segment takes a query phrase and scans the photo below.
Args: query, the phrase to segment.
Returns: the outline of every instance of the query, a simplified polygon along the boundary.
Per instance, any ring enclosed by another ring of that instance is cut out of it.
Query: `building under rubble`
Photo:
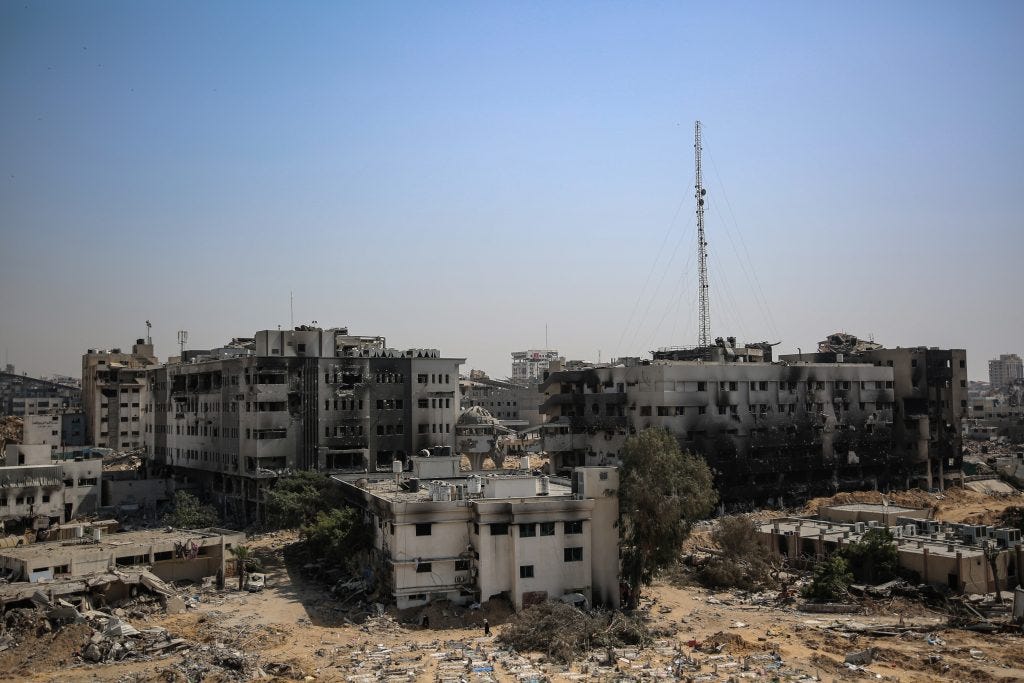
[[[883,505],[853,504],[823,508],[818,518],[786,517],[757,523],[758,540],[776,557],[784,560],[792,566],[808,567],[862,538],[868,530],[885,527],[893,534],[900,567],[913,574],[919,582],[945,587],[953,591],[981,594],[1010,589],[1018,584],[1022,559],[1021,530],[1011,528],[999,528],[983,525],[947,523],[929,519],[928,511]]]
[[[711,468],[723,503],[744,504],[832,493],[836,490],[894,486],[941,486],[945,476],[956,476],[960,468],[959,430],[961,378],[966,382],[964,351],[879,349],[848,357],[787,356],[772,363],[772,345],[761,343],[738,346],[734,338],[718,339],[713,347],[661,349],[648,361],[637,359],[570,371],[553,364],[540,388],[547,422],[541,429],[553,472],[566,472],[578,466],[616,463],[626,438],[646,428],[659,427],[674,433],[683,448],[703,455]]]
[[[617,607],[619,603],[618,556],[618,470],[611,467],[577,468],[567,481],[520,471],[490,471],[485,475],[460,473],[458,456],[411,457],[410,471],[357,479],[340,475],[334,476],[348,502],[361,509],[374,530],[375,578],[401,609],[441,599],[463,604],[504,596],[518,609],[543,600],[582,595],[592,604]]]
[[[453,444],[459,407],[459,368],[464,359],[443,357],[436,349],[389,349],[384,337],[350,335],[347,329],[302,326],[292,330],[263,330],[254,336],[211,351],[187,351],[175,362],[150,369],[146,377],[150,400],[145,407],[145,443],[148,456],[155,465],[198,482],[221,503],[226,513],[244,520],[258,518],[263,490],[279,476],[295,470],[344,471],[391,471],[393,461],[403,461],[421,449]]]

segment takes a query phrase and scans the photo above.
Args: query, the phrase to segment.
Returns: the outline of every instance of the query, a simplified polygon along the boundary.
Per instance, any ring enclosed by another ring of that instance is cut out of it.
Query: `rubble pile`
[[[23,422],[22,418],[14,416],[4,416],[0,418],[0,457],[2,457],[4,449],[7,444],[21,444],[23,437]]]

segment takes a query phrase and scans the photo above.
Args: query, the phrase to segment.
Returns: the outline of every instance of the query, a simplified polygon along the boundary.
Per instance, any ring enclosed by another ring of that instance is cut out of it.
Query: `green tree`
[[[853,576],[845,559],[837,554],[829,557],[817,565],[814,570],[812,582],[805,587],[802,592],[804,597],[812,600],[826,602],[834,602],[843,599],[847,594],[848,587],[853,581]]]
[[[193,529],[217,526],[220,522],[216,509],[211,505],[202,504],[195,496],[188,492],[179,490],[175,492],[172,511],[163,516],[163,524],[177,528],[186,529]]]
[[[896,577],[898,569],[898,553],[893,536],[889,530],[884,528],[873,528],[867,530],[859,540],[842,548],[840,554],[847,561],[850,570],[856,580],[872,584],[883,582]]]
[[[266,493],[266,514],[268,524],[273,528],[295,528],[312,522],[319,511],[332,506],[336,501],[335,489],[327,477],[322,474],[311,471],[301,471],[279,479],[273,488]]]
[[[247,570],[247,565],[251,557],[251,547],[244,545],[237,545],[229,549],[229,551],[235,560],[239,583],[238,590],[242,592],[244,585],[244,580]]]
[[[623,577],[631,592],[631,602],[635,605],[643,585],[649,585],[658,570],[669,565],[678,558],[683,542],[690,532],[693,522],[707,516],[712,510],[718,498],[710,471],[703,458],[681,451],[675,437],[665,429],[650,428],[625,441],[622,453],[622,465],[620,469],[620,529],[623,551],[622,559]]]
[[[358,511],[352,508],[345,507],[318,512],[313,522],[300,528],[300,535],[305,540],[306,546],[329,564],[340,566],[348,566],[354,554],[369,547],[372,540],[372,531],[362,520]]]

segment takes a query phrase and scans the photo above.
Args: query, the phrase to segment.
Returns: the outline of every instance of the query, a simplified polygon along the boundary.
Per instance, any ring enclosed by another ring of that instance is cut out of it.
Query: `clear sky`
[[[466,3],[54,2],[13,0],[0,6],[0,354],[29,374],[80,373],[80,355],[89,347],[128,347],[151,319],[158,356],[176,353],[176,330],[188,329],[191,348],[207,348],[289,322],[289,292],[294,292],[294,322],[347,326],[355,333],[385,335],[395,347],[436,347],[498,377],[510,374],[510,351],[550,345],[572,359],[640,355],[660,346],[694,344],[697,338],[693,178],[693,122],[704,123],[713,335],[782,342],[779,351],[807,350],[831,331],[844,330],[888,344],[967,348],[970,377],[987,378],[987,360],[1001,352],[1024,352],[1021,263],[1024,225],[1024,2]]]

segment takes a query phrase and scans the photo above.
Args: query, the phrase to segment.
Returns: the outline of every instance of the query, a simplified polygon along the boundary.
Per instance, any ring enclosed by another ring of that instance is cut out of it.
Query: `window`
[[[555,522],[540,522],[540,536],[551,536],[555,535]]]
[[[583,558],[583,547],[568,547],[564,549],[564,554],[563,556],[564,562],[581,562]]]
[[[489,525],[491,535],[508,535],[508,523],[493,523]]]
[[[431,536],[432,523],[417,523],[415,526],[415,532],[416,536]]]
[[[416,565],[416,573],[431,573],[432,569],[431,563],[427,562],[421,562]]]
[[[706,391],[706,382],[698,382],[697,385],[697,390],[698,392],[702,392]]]
[[[575,521],[564,522],[564,534],[583,534],[583,520],[577,520]]]
[[[420,384],[427,384],[428,382],[428,375],[426,374],[418,374],[417,377],[417,382]]]
[[[530,537],[536,537],[536,525],[532,523],[527,524],[519,524],[519,535],[521,538]]]
[[[521,565],[519,568],[519,575],[521,579],[530,578],[534,577],[534,565]]]
[[[470,563],[468,559],[461,559],[455,560],[454,567],[455,571],[468,571],[470,568]]]

